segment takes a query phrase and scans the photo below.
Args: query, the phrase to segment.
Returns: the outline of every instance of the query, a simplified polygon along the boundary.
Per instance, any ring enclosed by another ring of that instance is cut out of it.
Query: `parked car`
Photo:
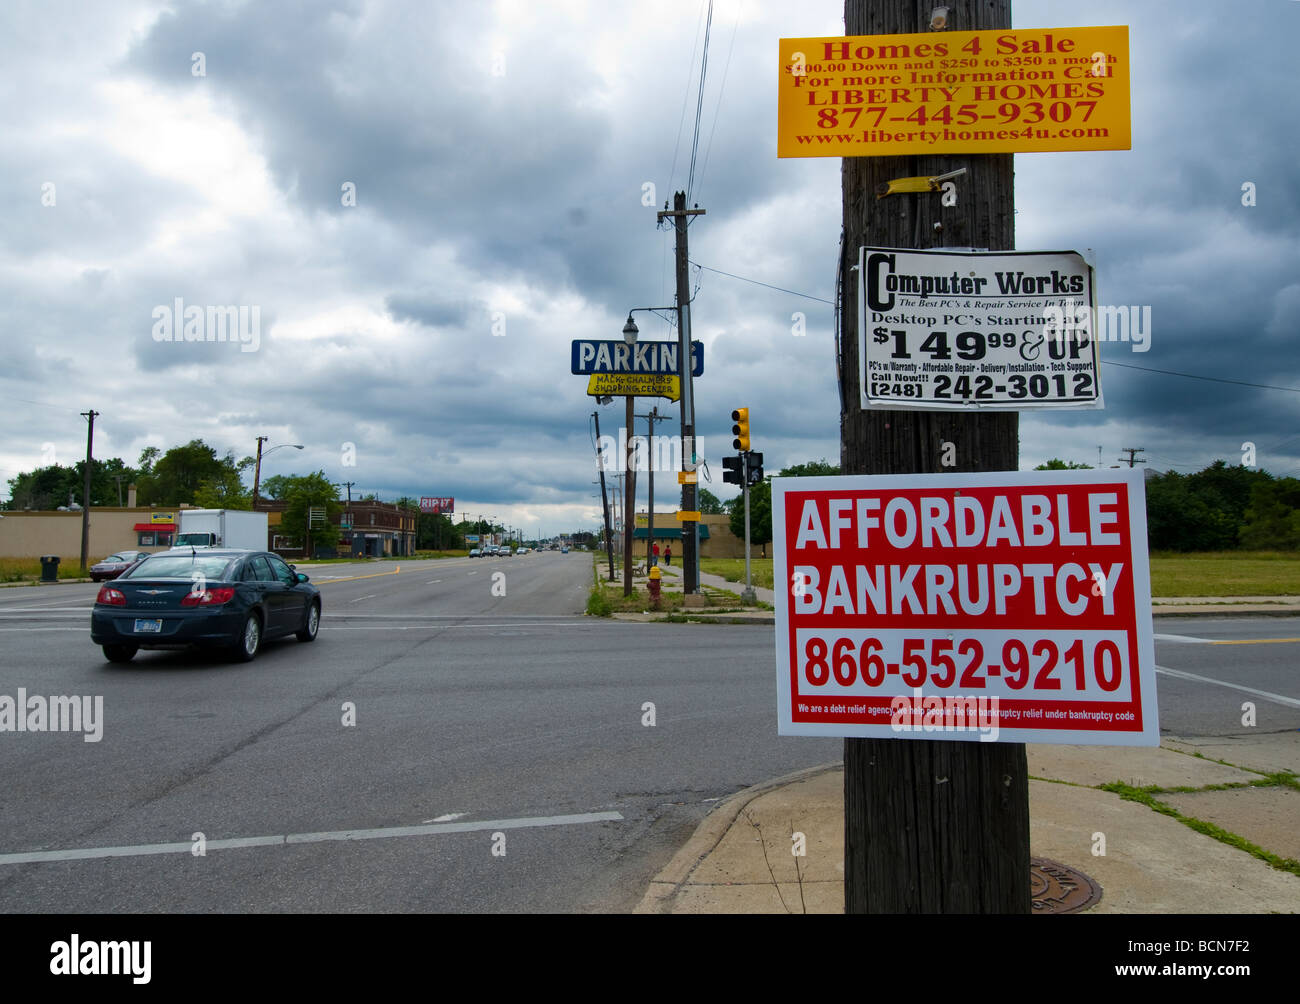
[[[469,558],[481,557],[483,552],[477,547],[471,549],[468,554]]]
[[[96,563],[90,567],[89,574],[93,581],[103,581],[115,579],[126,571],[133,565],[147,557],[149,552],[133,550],[128,550],[115,553]]]
[[[264,641],[293,633],[302,643],[316,640],[322,604],[319,590],[275,553],[228,549],[207,549],[200,551],[171,551],[149,556],[109,584],[101,587],[92,611],[91,637],[110,662],[129,662],[140,649],[172,649],[192,646],[226,648],[239,662],[255,659]]]

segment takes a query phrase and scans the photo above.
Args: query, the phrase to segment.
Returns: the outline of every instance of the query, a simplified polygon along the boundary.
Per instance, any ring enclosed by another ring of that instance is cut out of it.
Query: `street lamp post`
[[[300,444],[282,444],[272,447],[264,452],[262,444],[270,437],[260,436],[257,439],[257,453],[255,473],[255,481],[253,489],[253,506],[255,510],[259,500],[260,472],[261,463],[264,456],[281,448],[291,447],[302,451],[304,446]]]

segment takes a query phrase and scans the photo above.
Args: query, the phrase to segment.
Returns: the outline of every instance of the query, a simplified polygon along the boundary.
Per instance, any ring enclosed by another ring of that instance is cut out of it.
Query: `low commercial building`
[[[94,507],[89,514],[88,560],[93,563],[113,553],[124,550],[139,550],[152,553],[170,547],[177,523],[179,508],[147,507]],[[0,512],[0,557],[28,559],[57,554],[64,563],[80,561],[82,526],[81,510],[61,511],[20,510]]]

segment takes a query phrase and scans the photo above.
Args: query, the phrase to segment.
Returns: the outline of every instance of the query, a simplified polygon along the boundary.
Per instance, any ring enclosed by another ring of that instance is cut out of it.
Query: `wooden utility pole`
[[[676,240],[676,303],[678,314],[679,368],[681,376],[681,436],[684,467],[691,471],[696,469],[698,452],[695,446],[695,421],[689,280],[688,226],[690,217],[704,214],[704,209],[686,209],[686,192],[680,191],[674,194],[673,211],[664,210],[657,213],[657,221],[673,218]],[[699,588],[698,523],[692,520],[679,522],[682,541],[682,573],[684,594],[696,594]],[[693,512],[698,510],[697,486],[693,483],[682,484],[682,512]]]
[[[605,468],[604,457],[600,447],[600,436],[598,410],[592,412],[595,425],[597,464],[600,480],[601,493],[605,533],[605,540],[609,566],[609,581],[613,582],[615,578],[613,559],[612,530],[610,519],[610,511],[606,488]]]
[[[849,738],[845,740],[845,910],[850,913],[1030,913],[1029,830],[1026,752],[1022,743]],[[844,241],[841,258],[840,369],[843,393],[841,466],[845,474],[919,473],[1014,470],[1018,468],[1018,414],[864,410],[860,406],[856,263],[859,246],[903,248],[962,247],[1009,251],[1014,248],[1013,158],[1012,154],[843,158],[842,167]],[[929,31],[932,4],[898,0],[845,0],[846,35],[910,34]],[[947,28],[959,31],[1010,28],[1010,0],[947,0]],[[877,186],[896,178],[944,174],[964,166],[968,171],[957,184],[957,205],[944,207],[938,194],[896,195],[877,201]],[[954,443],[956,466],[940,466],[945,443]]]
[[[634,420],[634,395],[625,395],[625,441],[624,515],[624,597],[632,596],[633,538],[633,525],[635,517],[635,490],[633,456]]]
[[[87,448],[83,486],[82,509],[82,526],[80,556],[80,570],[83,574],[87,571],[88,557],[90,502],[92,478],[93,428],[95,418],[99,413],[93,410],[80,414],[88,419],[88,427]]]

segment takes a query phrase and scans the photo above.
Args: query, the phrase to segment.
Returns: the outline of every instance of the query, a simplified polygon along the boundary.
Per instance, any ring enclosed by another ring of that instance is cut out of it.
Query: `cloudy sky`
[[[459,513],[489,514],[531,533],[594,527],[599,512],[585,379],[569,374],[571,338],[618,339],[628,309],[673,302],[672,233],[656,229],[655,209],[687,182],[707,0],[434,2],[415,0],[175,3],[7,1],[0,10],[0,331],[6,363],[0,370],[0,478],[85,454],[84,410],[96,409],[95,454],[135,463],[142,449],[201,438],[221,452],[254,453],[256,436],[307,446],[269,457],[263,475],[317,470],[379,496],[455,495]],[[1016,155],[1017,243],[1020,248],[1096,248],[1101,302],[1152,306],[1150,351],[1103,347],[1106,410],[1021,415],[1021,466],[1055,457],[1113,464],[1124,447],[1144,447],[1153,467],[1190,472],[1256,443],[1259,464],[1278,474],[1300,474],[1300,140],[1293,41],[1300,32],[1300,1],[1075,3],[1015,2],[1016,27],[1130,24],[1133,150]],[[838,0],[715,0],[692,201],[708,210],[690,228],[695,336],[705,343],[705,374],[696,384],[700,436],[719,496],[732,407],[747,405],[769,469],[840,454],[831,300],[841,215],[839,160],[775,157],[777,39],[843,34]],[[261,315],[257,344],[159,342],[158,316],[181,305],[240,305]],[[669,338],[667,323],[640,313],[641,338]],[[601,409],[602,433],[618,430],[622,403]],[[1214,382],[1127,368],[1132,365],[1220,379]],[[807,337],[791,336],[793,313],[806,314]],[[1254,183],[1257,205],[1242,206],[1243,183]]]

